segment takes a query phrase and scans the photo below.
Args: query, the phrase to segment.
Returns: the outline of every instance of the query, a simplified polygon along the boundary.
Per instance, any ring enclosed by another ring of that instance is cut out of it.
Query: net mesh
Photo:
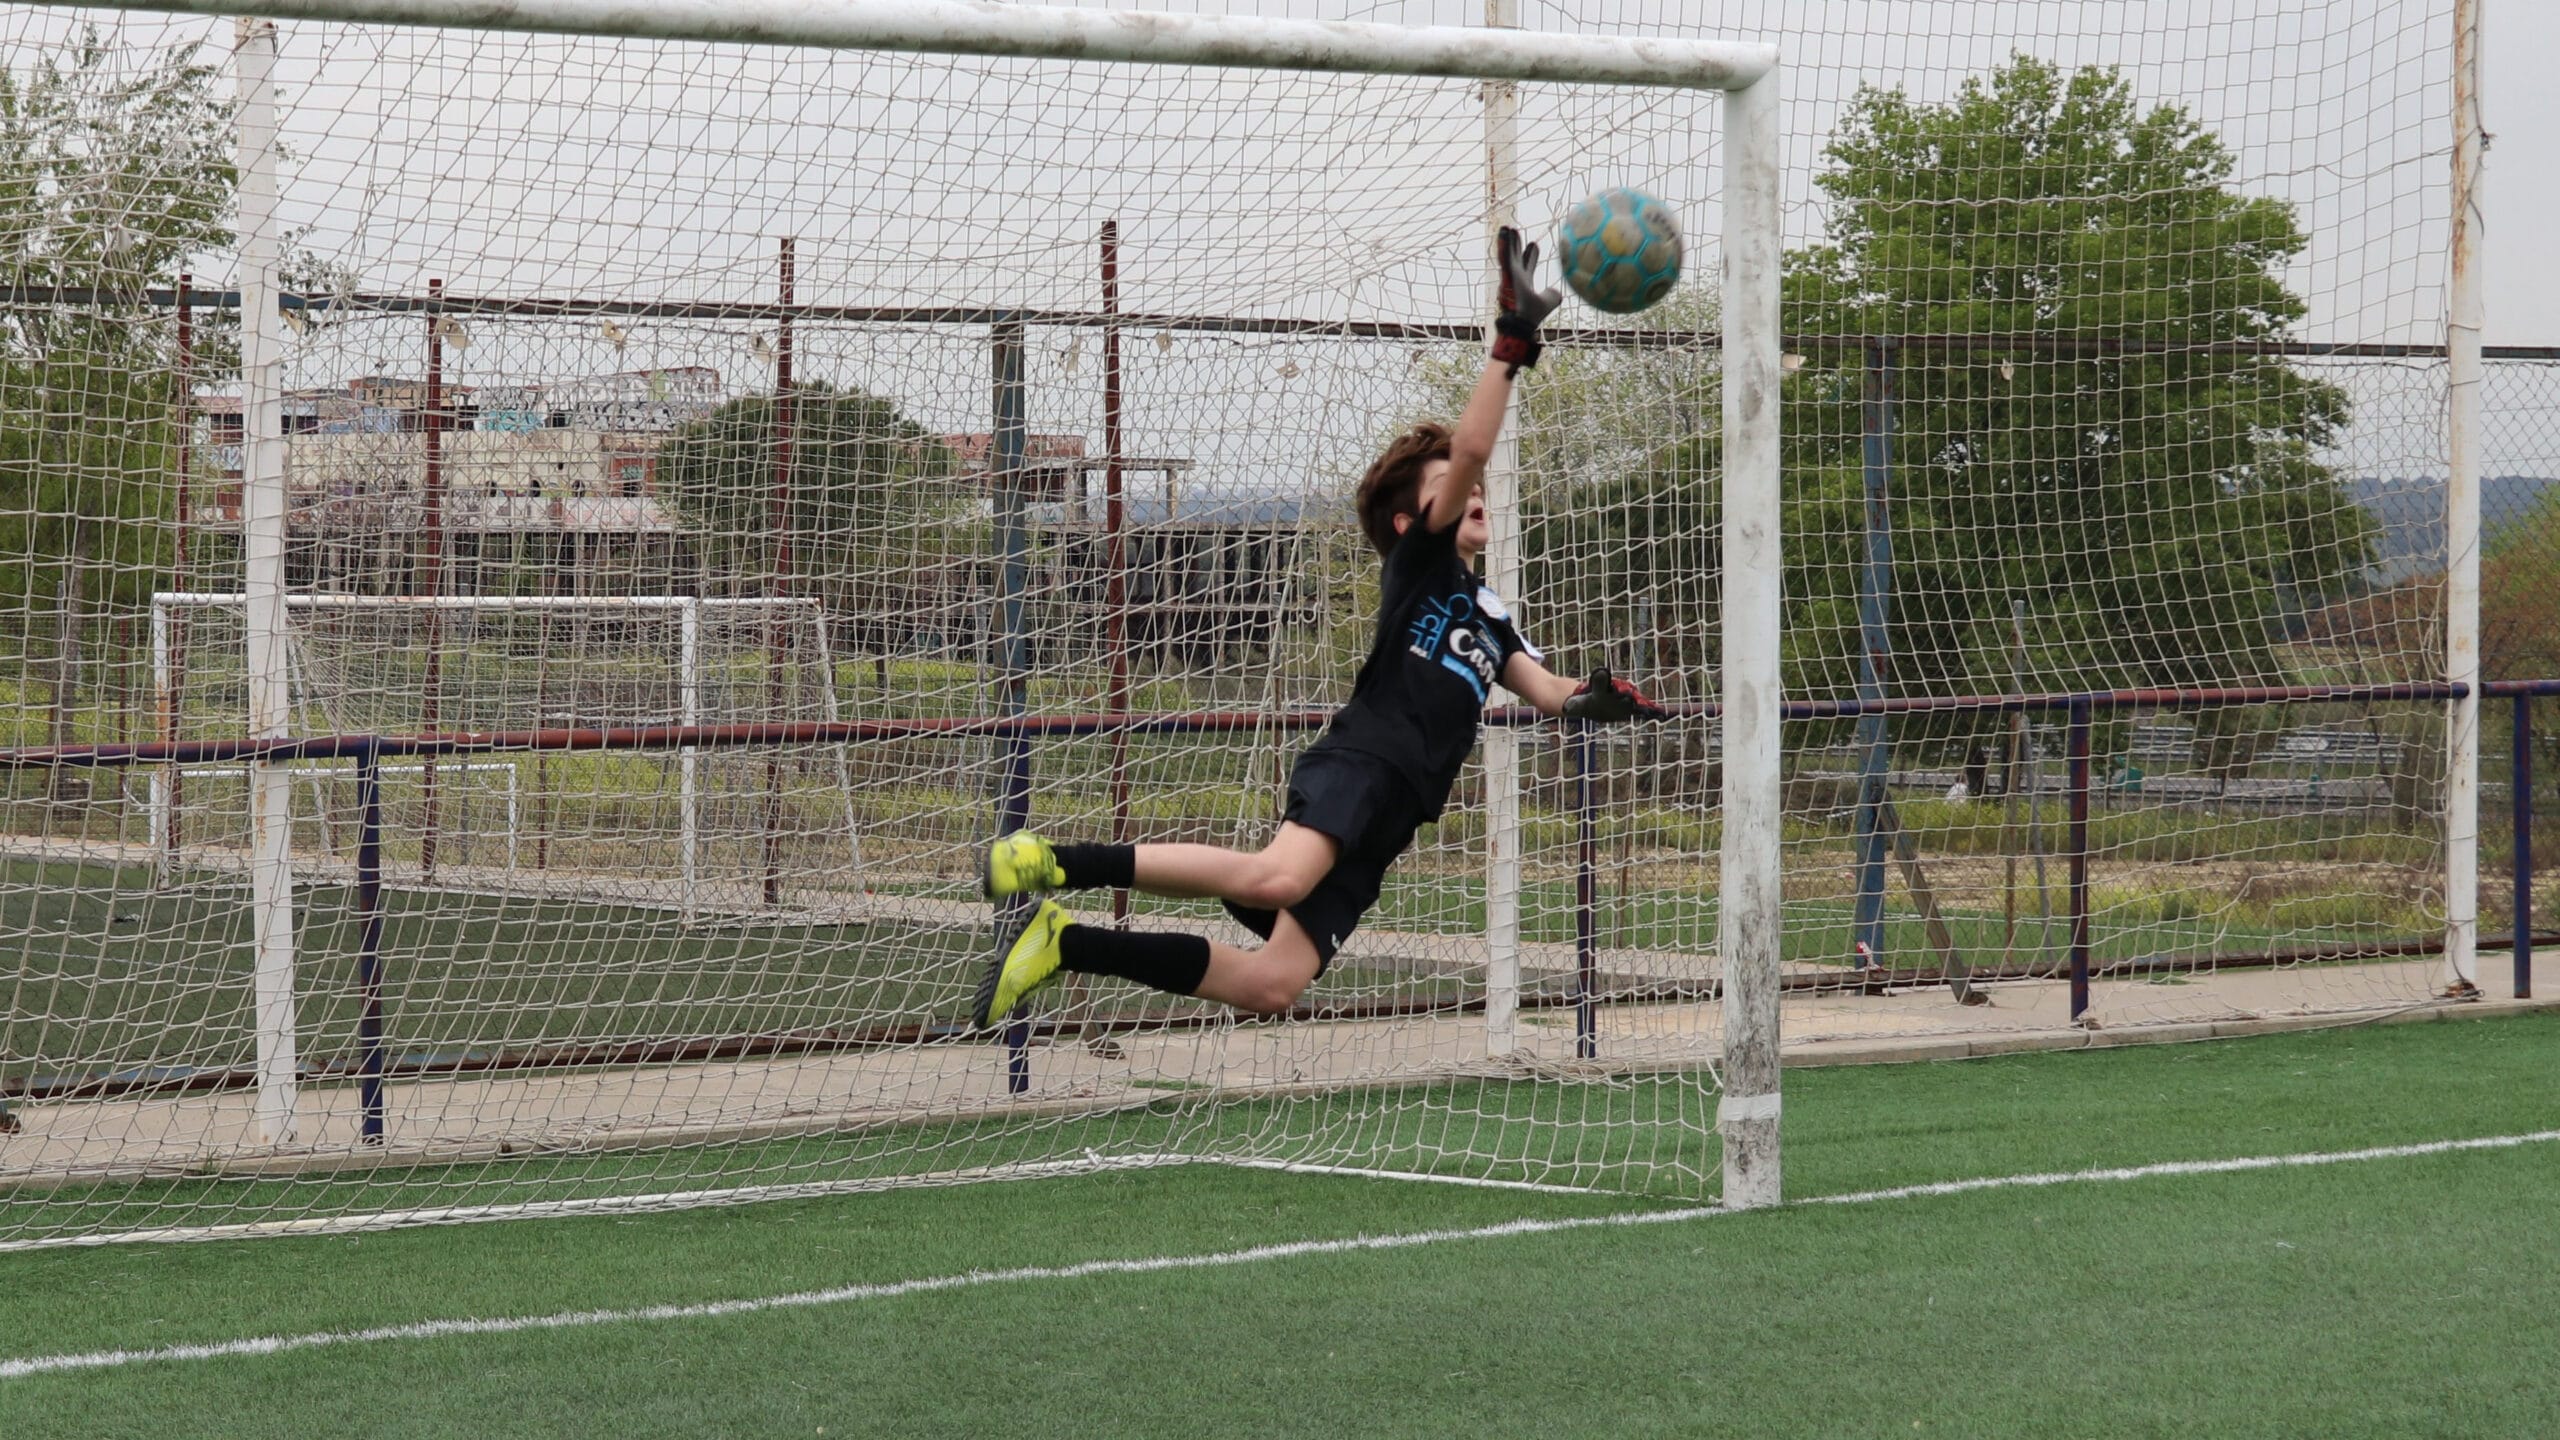
[[[1688,1195],[1713,1192],[1718,1002],[1721,123],[1712,93],[1524,83],[1508,199],[1534,236],[1591,189],[1633,182],[1680,211],[1688,280],[1664,307],[1623,322],[1569,306],[1515,407],[1523,627],[1561,672],[1607,663],[1680,711],[1671,721],[1590,733],[1521,724],[1519,892],[1488,885],[1488,774],[1474,767],[1294,1018],[1262,1024],[1104,980],[1044,996],[1027,1052],[959,1027],[990,937],[976,857],[1013,817],[1063,839],[1263,843],[1291,764],[1368,649],[1378,582],[1347,497],[1386,435],[1459,406],[1481,362],[1488,190],[1485,87],[1467,81],[1101,66],[291,23],[278,31],[288,583],[291,621],[297,735],[523,734],[498,749],[378,752],[381,896],[368,926],[362,785],[345,755],[292,761],[300,1116],[283,1146],[258,1122],[247,786],[237,759],[15,770],[0,821],[0,939],[17,971],[0,1024],[0,1242],[166,1226],[426,1217],[647,1195],[669,1203],[1188,1156],[1257,1159]],[[1786,58],[1785,686],[1785,1033],[1804,1048],[2067,1028],[2074,914],[2086,916],[2090,1021],[2107,1028],[2423,1005],[2443,987],[2445,708],[2435,700],[2233,699],[2232,689],[2437,682],[2444,675],[2445,269],[2451,27],[2444,3],[1827,3],[1583,8],[1532,2],[1526,29],[1776,40]],[[240,609],[245,582],[231,25],[10,7],[0,239],[14,286],[0,334],[0,655],[15,748],[245,735]],[[2528,617],[2542,493],[2522,481],[2490,495],[2490,674],[2553,673]],[[2550,368],[2516,363],[2491,378],[2491,473],[2545,472]],[[862,726],[829,743],[649,744],[567,733],[691,723]],[[1243,938],[1209,903],[1079,896],[1084,919]],[[2154,701],[1839,713],[1848,703],[2140,690]],[[1490,946],[1518,941],[1519,1038],[1500,1054],[1485,1025]],[[1416,1],[1293,9],[1317,18],[1474,25],[1478,6]],[[385,1070],[380,1145],[365,1141],[367,1064]]]

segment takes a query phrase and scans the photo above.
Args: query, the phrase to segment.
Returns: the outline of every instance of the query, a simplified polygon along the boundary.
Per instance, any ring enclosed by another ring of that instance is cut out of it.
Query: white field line
[[[443,1206],[36,1238],[0,1242],[0,1253],[137,1244],[193,1243],[301,1236],[334,1236],[427,1225],[483,1223],[508,1220],[643,1214],[774,1201],[823,1198],[907,1188],[1068,1176],[1202,1164],[1276,1171],[1581,1196],[1621,1193],[1586,1187],[1263,1159],[1144,1152],[1122,1156],[1095,1155],[1051,1161],[1023,1162],[913,1175],[783,1183],[468,1206]]]
[[[1317,1175],[1419,1182],[1471,1188],[1495,1189],[1587,1197],[1615,1193],[1588,1187],[1389,1170],[1338,1166],[1270,1159],[1203,1156],[1198,1163],[1303,1175]]]
[[[1007,1284],[1222,1268],[1312,1256],[1397,1250],[1441,1244],[1603,1228],[1680,1223],[1740,1213],[1716,1207],[1687,1207],[1583,1217],[1519,1220],[1479,1227],[1284,1243],[1203,1254],[1089,1261],[1070,1265],[982,1271],[706,1303],[562,1312],[533,1316],[426,1321],[403,1325],[135,1349],[105,1350],[0,1360],[0,1380],[155,1363],[267,1355],[358,1344],[585,1328],[595,1326],[750,1315]],[[1811,1197],[1793,1205],[1846,1205],[2006,1189],[2297,1168],[2518,1147],[2560,1141],[2560,1129],[2521,1134],[2360,1149],[1992,1177]]]
[[[21,1251],[141,1244],[195,1243],[295,1236],[331,1236],[419,1226],[482,1223],[507,1220],[643,1214],[784,1200],[823,1198],[939,1184],[954,1185],[1090,1174],[1204,1163],[1199,1157],[1176,1154],[1090,1155],[1081,1158],[1008,1164],[902,1176],[785,1183],[466,1206],[429,1207],[210,1225],[156,1228],[0,1242],[0,1254]]]

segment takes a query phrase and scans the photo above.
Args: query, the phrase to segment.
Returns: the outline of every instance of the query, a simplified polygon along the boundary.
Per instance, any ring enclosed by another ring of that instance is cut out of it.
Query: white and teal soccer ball
[[[1565,282],[1585,303],[1602,312],[1622,314],[1645,310],[1669,295],[1679,279],[1684,250],[1677,218],[1665,203],[1639,190],[1617,186],[1575,204],[1562,221],[1557,238],[1558,259]]]

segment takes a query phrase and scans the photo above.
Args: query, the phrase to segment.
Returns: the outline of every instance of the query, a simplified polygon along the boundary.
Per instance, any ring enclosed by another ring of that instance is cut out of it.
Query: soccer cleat
[[[1063,888],[1066,878],[1050,843],[1026,829],[1003,836],[991,845],[982,864],[982,894],[990,900]]]
[[[1002,943],[1001,953],[989,963],[977,991],[971,1016],[972,1026],[982,1029],[997,1025],[1024,1000],[1058,978],[1061,957],[1060,934],[1073,920],[1056,902],[1043,901]]]

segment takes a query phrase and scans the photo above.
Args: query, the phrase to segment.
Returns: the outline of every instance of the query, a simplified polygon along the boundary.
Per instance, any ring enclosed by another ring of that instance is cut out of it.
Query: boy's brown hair
[[[1394,522],[1397,514],[1418,516],[1422,472],[1427,461],[1451,457],[1451,428],[1435,422],[1421,422],[1400,433],[1364,474],[1355,494],[1355,509],[1364,532],[1382,557],[1391,552],[1399,537]]]

